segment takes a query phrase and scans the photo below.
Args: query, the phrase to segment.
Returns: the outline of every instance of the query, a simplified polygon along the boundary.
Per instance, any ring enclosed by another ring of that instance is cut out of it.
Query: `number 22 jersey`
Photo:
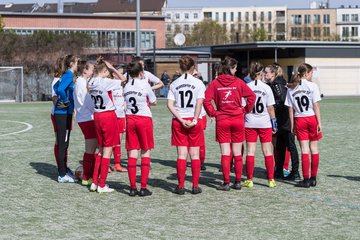
[[[302,79],[297,87],[293,89],[288,89],[286,98],[285,105],[293,108],[295,113],[294,112],[294,117],[306,117],[315,115],[313,108],[313,104],[321,100],[321,96],[320,95],[318,86],[314,83],[304,79]]]

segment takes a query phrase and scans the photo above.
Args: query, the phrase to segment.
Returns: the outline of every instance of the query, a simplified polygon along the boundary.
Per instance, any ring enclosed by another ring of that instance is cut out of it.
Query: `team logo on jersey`
[[[227,92],[226,93],[223,99],[223,100],[227,100],[230,95],[232,94],[231,90],[230,90]]]

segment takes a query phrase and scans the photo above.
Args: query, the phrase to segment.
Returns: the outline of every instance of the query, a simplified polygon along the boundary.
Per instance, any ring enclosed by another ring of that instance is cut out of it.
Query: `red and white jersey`
[[[183,118],[189,118],[194,117],[197,99],[205,99],[205,86],[202,81],[196,78],[189,74],[184,73],[170,85],[170,89],[168,95],[168,100],[175,100],[175,108],[179,115]]]
[[[82,77],[78,77],[74,85],[74,90],[73,94],[74,98],[74,107],[76,114],[76,123],[89,121],[93,120],[94,105],[89,94],[88,95],[87,84],[87,80]]]
[[[142,116],[153,117],[149,106],[149,102],[153,104],[156,100],[156,97],[150,86],[147,82],[140,79],[132,79],[125,85],[124,90],[124,95],[126,106],[126,115],[131,115]]]
[[[102,112],[111,111],[116,109],[112,99],[111,100],[112,91],[117,88],[121,87],[121,81],[116,79],[104,78],[98,77],[94,77],[89,80],[88,86],[89,94],[90,94],[94,104],[94,112]]]
[[[288,89],[286,98],[285,105],[293,108],[295,113],[294,112],[294,117],[304,117],[316,115],[313,109],[313,104],[321,100],[321,98],[318,86],[316,84],[305,79],[302,79],[297,87],[293,89]]]
[[[267,108],[268,106],[275,105],[275,102],[272,90],[268,85],[263,82],[258,80],[255,80],[247,84],[250,89],[255,93],[256,97],[255,104],[253,110],[245,115],[245,128],[272,128],[270,117]]]
[[[52,83],[51,87],[52,91],[51,97],[53,97],[57,96],[54,89],[54,85],[58,82],[60,78],[54,78],[52,82]],[[51,110],[51,114],[54,115],[54,112],[55,108],[54,103]]]
[[[123,90],[124,91],[122,86],[119,86],[119,87],[113,90],[112,91],[112,95],[114,104],[116,108],[115,113],[116,111],[117,118],[125,118],[125,102],[123,94]]]

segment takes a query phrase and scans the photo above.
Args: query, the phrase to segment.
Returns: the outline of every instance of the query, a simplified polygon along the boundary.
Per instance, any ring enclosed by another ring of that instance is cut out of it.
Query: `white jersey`
[[[195,110],[196,106],[197,99],[205,99],[205,86],[202,81],[196,78],[189,74],[183,74],[170,85],[170,89],[168,95],[168,99],[175,101],[175,108],[179,115],[183,118],[190,118],[194,117]]]
[[[294,117],[304,117],[316,115],[313,109],[313,104],[321,100],[321,98],[318,86],[316,84],[305,79],[302,79],[297,87],[293,89],[288,89],[286,98],[285,105],[293,108],[295,113],[294,112]]]
[[[156,97],[150,86],[147,82],[140,79],[132,79],[125,85],[124,90],[124,95],[126,106],[126,115],[131,115],[142,116],[153,117],[149,106],[149,102],[153,104],[156,100]]]
[[[160,79],[151,73],[151,72],[144,70],[144,77],[140,80],[144,80],[147,81],[150,85],[150,83],[157,84],[160,82]],[[129,83],[132,79],[129,75]],[[124,76],[127,77],[127,73],[125,73]]]
[[[250,89],[254,92],[256,96],[256,101],[253,110],[245,115],[245,128],[272,128],[270,117],[267,108],[269,106],[275,105],[275,102],[272,90],[268,85],[263,82],[258,80],[255,80],[247,84]]]
[[[117,118],[125,118],[125,105],[123,93],[123,88],[124,87],[120,86],[119,87],[113,90],[112,91],[112,95],[114,104],[116,108],[115,113],[116,111]]]
[[[90,96],[88,93],[87,86],[87,80],[82,77],[78,77],[74,85],[74,90],[73,94],[74,98],[74,107],[76,114],[76,121],[77,123],[89,121],[93,120],[93,118],[94,106]]]
[[[52,82],[51,88],[52,92],[51,97],[53,97],[57,96],[54,89],[54,86],[60,78],[54,78]],[[54,115],[55,106],[54,103],[51,110],[51,114]]]
[[[111,96],[112,92],[111,91],[121,86],[121,81],[116,79],[104,78],[99,77],[95,77],[91,79],[90,79],[88,84],[89,94],[90,94],[94,104],[94,112],[100,112],[111,111],[116,109]]]

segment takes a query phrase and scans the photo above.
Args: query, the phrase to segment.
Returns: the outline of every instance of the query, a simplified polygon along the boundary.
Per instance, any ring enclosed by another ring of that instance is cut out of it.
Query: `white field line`
[[[28,126],[25,129],[18,131],[4,134],[0,135],[0,137],[12,135],[25,132],[28,131],[34,127],[30,124],[25,122],[14,121],[8,120],[0,120],[1,121],[10,122],[22,124]]]

